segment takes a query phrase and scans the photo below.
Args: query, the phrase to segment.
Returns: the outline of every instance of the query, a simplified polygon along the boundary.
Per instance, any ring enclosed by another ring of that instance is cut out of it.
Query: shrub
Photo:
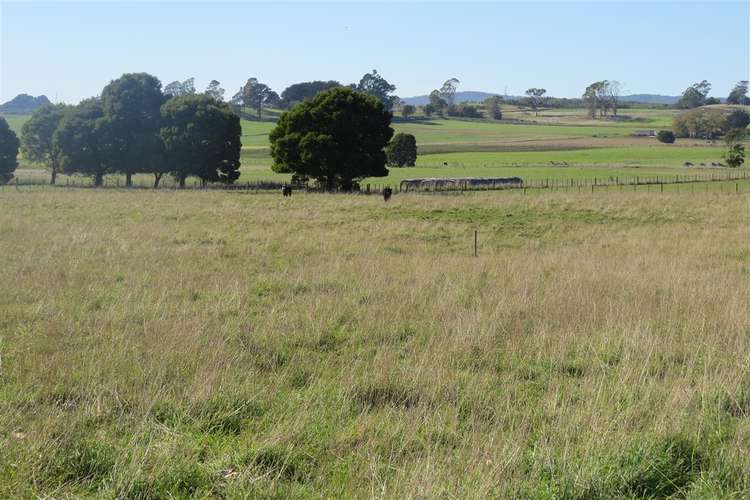
[[[673,132],[668,130],[660,130],[657,135],[657,140],[660,142],[664,143],[671,144],[675,142],[675,136]]]
[[[386,153],[389,165],[397,167],[414,166],[417,156],[417,147],[414,135],[405,133],[397,133],[388,145],[386,149]]]

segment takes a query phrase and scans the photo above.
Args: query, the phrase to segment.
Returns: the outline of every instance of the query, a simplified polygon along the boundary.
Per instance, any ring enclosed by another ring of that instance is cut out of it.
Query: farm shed
[[[469,177],[465,178],[440,178],[406,179],[400,182],[400,192],[411,191],[430,191],[451,190],[474,189],[492,189],[506,187],[519,187],[523,186],[523,180],[518,177],[484,178],[476,177]]]

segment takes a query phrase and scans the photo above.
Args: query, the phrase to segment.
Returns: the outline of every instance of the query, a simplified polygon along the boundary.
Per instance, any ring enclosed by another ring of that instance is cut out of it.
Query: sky
[[[542,87],[556,97],[579,97],[590,82],[605,79],[621,81],[623,94],[644,93],[679,95],[688,85],[707,78],[713,85],[712,96],[725,97],[736,82],[750,79],[750,2],[672,2],[655,0],[648,2],[451,2],[447,1],[294,3],[176,1],[164,2],[11,2],[0,0],[0,103],[20,93],[45,94],[53,101],[73,103],[100,93],[103,86],[126,72],[149,72],[166,84],[193,76],[200,91],[213,79],[219,80],[230,98],[249,77],[256,77],[279,93],[291,83],[321,79],[352,83],[374,68],[397,88],[396,94],[402,97],[426,94],[452,76],[460,80],[459,89],[520,95],[529,87]]]

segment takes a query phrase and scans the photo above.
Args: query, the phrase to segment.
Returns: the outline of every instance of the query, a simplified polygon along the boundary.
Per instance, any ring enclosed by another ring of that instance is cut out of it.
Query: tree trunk
[[[132,187],[132,173],[130,172],[126,172],[126,187]]]
[[[261,119],[262,111],[262,104],[259,104],[257,111],[258,111],[258,118]]]
[[[51,170],[51,178],[50,183],[51,185],[55,185],[56,183],[57,174],[57,170],[54,166]]]
[[[155,178],[153,187],[155,189],[159,187],[159,184],[163,174],[161,173],[154,173]]]
[[[103,175],[102,173],[98,173],[96,174],[95,175],[94,182],[94,186],[97,187],[102,187],[103,183]]]
[[[186,177],[184,174],[180,174],[179,179],[179,186],[181,189],[185,187],[185,183]]]

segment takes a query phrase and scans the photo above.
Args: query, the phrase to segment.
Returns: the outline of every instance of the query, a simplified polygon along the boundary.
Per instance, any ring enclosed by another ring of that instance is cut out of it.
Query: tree
[[[5,184],[13,178],[13,174],[18,165],[17,157],[19,152],[20,142],[14,131],[10,129],[8,122],[0,115],[0,184]]]
[[[164,94],[168,96],[174,97],[186,95],[191,95],[196,93],[194,83],[194,78],[191,77],[186,80],[182,82],[174,81],[164,87]]]
[[[278,95],[267,85],[258,81],[258,79],[253,77],[248,79],[246,83],[234,97],[233,100],[240,103],[245,106],[256,110],[258,119],[262,119],[262,111],[263,107],[268,105],[274,98],[278,101]]]
[[[386,153],[388,165],[397,167],[414,166],[417,158],[417,145],[414,135],[405,133],[396,133],[386,148]]]
[[[742,142],[745,135],[744,129],[732,129],[725,134],[725,141],[728,147],[728,150],[725,156],[725,159],[729,167],[736,168],[740,167],[744,163],[745,157],[745,148]]]
[[[620,82],[613,80],[607,81],[607,85],[605,87],[605,92],[608,103],[610,108],[612,109],[613,115],[617,115],[621,87]]]
[[[241,141],[241,131],[240,118],[230,110],[229,105],[206,95],[186,95],[170,99],[161,108],[162,125],[160,134],[165,146],[167,163],[177,179],[180,187],[184,187],[186,178],[191,175],[199,177],[204,185],[209,182],[233,183],[239,176]]]
[[[446,101],[442,98],[439,90],[434,90],[429,94],[430,104],[434,110],[438,115],[442,116],[444,112],[448,105]]]
[[[657,134],[657,140],[662,143],[671,144],[675,142],[675,136],[673,132],[668,130],[660,130]]]
[[[597,111],[601,109],[600,100],[601,90],[603,86],[603,81],[591,83],[585,90],[582,99],[587,108],[589,116],[592,118],[596,118]]]
[[[452,78],[445,81],[439,91],[440,96],[447,104],[449,106],[454,104],[456,91],[460,82],[457,78]]]
[[[320,92],[328,89],[343,86],[337,81],[314,81],[297,83],[289,86],[282,92],[280,106],[285,109],[289,109],[294,105],[305,100],[312,99]]]
[[[220,82],[216,80],[212,80],[209,84],[204,93],[206,95],[220,102],[224,100],[225,89],[220,86]]]
[[[540,88],[530,88],[525,91],[529,105],[535,113],[535,116],[538,116],[538,110],[544,103],[544,94],[546,94],[546,89]]]
[[[108,128],[107,135],[112,138],[112,147],[107,150],[112,155],[107,161],[108,166],[115,171],[125,174],[127,187],[132,186],[132,175],[138,172],[158,172],[163,166],[162,143],[159,135],[160,127],[160,108],[165,99],[161,91],[161,82],[155,77],[146,73],[129,73],[111,82],[103,89],[101,98],[103,117],[99,126]]]
[[[489,117],[495,120],[502,120],[502,113],[500,105],[503,99],[499,96],[491,96],[484,100],[484,107]]]
[[[616,116],[619,102],[620,85],[618,81],[601,80],[593,83],[586,88],[582,98],[583,101],[588,110],[588,113],[591,118],[596,118],[598,110],[599,117],[605,117],[611,109]]]
[[[728,130],[727,113],[721,109],[711,108],[699,108],[683,112],[674,117],[672,129],[677,137],[683,137],[713,139],[723,134]]]
[[[434,112],[435,114],[435,107],[431,104],[429,103],[422,106],[423,113],[428,117],[431,117]]]
[[[393,135],[393,130],[390,126],[392,115],[380,99],[346,88],[335,88],[321,92],[311,100],[303,102],[282,114],[276,126],[270,133],[271,153],[273,160],[272,168],[275,172],[290,173],[313,178],[328,189],[340,188],[347,190],[354,188],[356,182],[365,177],[382,177],[387,175],[386,156],[383,150]]]
[[[69,110],[65,115],[53,135],[53,147],[60,152],[60,165],[63,172],[70,174],[75,173],[92,177],[97,188],[103,184],[103,177],[108,171],[106,160],[111,157],[109,152],[110,144],[110,138],[107,134],[109,128],[101,126],[101,120],[104,114],[101,103],[98,99],[89,99],[83,101]]]
[[[748,98],[748,89],[749,83],[746,79],[736,84],[730,93],[726,100],[727,104],[750,105],[750,98]]]
[[[711,85],[708,81],[704,80],[694,84],[685,90],[677,104],[677,107],[687,109],[699,107],[704,105],[711,88]]]
[[[391,94],[396,90],[396,86],[391,84],[386,80],[374,69],[371,73],[366,73],[355,87],[356,90],[374,97],[380,100],[384,105],[387,110],[391,110],[394,103],[393,103]]]
[[[53,136],[65,114],[67,106],[48,104],[38,109],[22,127],[21,136],[21,151],[25,159],[44,164],[50,169],[51,175],[50,184],[55,184],[57,175],[60,170],[60,152],[53,145]]]
[[[414,115],[416,111],[416,107],[412,105],[408,104],[407,104],[402,107],[401,112],[404,119],[408,119],[410,116]]]
[[[469,118],[480,118],[484,115],[474,106],[466,103],[462,103],[460,104],[455,104],[448,106],[447,113],[449,116]]]
[[[726,119],[727,123],[727,127],[730,129],[745,129],[750,123],[750,114],[746,111],[742,109],[735,109],[727,115]]]

